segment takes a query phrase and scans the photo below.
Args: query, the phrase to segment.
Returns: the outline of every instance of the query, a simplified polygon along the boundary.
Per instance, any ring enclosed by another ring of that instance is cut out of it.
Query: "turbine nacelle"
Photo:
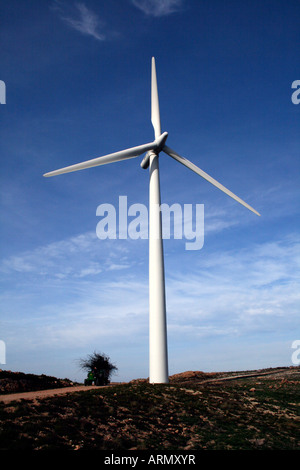
[[[148,151],[140,164],[141,168],[146,169],[149,167],[150,159],[150,157],[151,151]]]
[[[149,167],[150,157],[151,153],[159,154],[163,149],[165,145],[166,140],[168,136],[168,134],[169,133],[165,132],[162,134],[154,141],[157,147],[156,147],[152,150],[148,151],[140,164],[141,168],[146,169]]]
[[[154,141],[156,145],[156,148],[154,150],[158,153],[162,150],[165,144],[166,140],[168,136],[168,132],[164,132]]]

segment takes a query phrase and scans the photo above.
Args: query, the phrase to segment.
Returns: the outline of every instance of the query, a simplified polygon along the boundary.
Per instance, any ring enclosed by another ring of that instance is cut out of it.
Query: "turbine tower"
[[[140,166],[145,169],[149,168],[150,179],[149,184],[149,383],[168,383],[168,367],[167,334],[164,265],[161,212],[160,207],[161,202],[160,193],[159,166],[159,153],[162,151],[177,161],[193,171],[257,215],[261,215],[257,211],[194,164],[180,155],[165,144],[168,134],[167,132],[161,133],[161,127],[155,60],[152,56],[151,83],[151,120],[154,130],[154,141],[83,162],[46,173],[42,176],[49,177],[132,158],[137,157],[147,152]]]

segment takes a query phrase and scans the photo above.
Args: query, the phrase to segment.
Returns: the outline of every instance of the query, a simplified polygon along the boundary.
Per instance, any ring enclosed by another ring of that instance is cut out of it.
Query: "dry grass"
[[[299,368],[290,368],[282,373],[267,376],[243,378],[229,381],[205,382],[201,379],[174,381],[168,385],[150,385],[146,383],[134,383],[118,385],[89,391],[42,399],[38,401],[23,401],[0,405],[0,449],[23,450],[27,449],[42,450],[72,449],[123,450],[149,450],[252,449],[300,449],[299,422],[299,385],[300,373]]]

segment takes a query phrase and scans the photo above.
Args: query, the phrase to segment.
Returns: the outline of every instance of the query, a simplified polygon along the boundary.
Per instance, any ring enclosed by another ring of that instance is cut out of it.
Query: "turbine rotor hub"
[[[158,153],[162,150],[164,146],[168,136],[168,132],[165,132],[159,136],[155,141],[157,147],[154,150]]]
[[[158,155],[163,148],[165,144],[166,140],[168,136],[168,132],[165,132],[159,136],[154,142],[155,142],[156,146],[155,148],[147,152],[140,165],[143,169],[147,169],[149,167],[150,157],[151,154]]]

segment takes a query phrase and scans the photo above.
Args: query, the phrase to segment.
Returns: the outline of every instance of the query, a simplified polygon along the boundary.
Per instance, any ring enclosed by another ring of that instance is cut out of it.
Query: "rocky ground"
[[[0,402],[0,449],[68,450],[183,450],[242,450],[273,449],[300,450],[299,420],[299,397],[300,369],[295,367],[257,371],[235,372],[208,374],[198,371],[191,371],[171,376],[169,385],[152,385],[143,379],[127,383],[72,393],[68,390],[65,395],[15,401],[5,404]]]

